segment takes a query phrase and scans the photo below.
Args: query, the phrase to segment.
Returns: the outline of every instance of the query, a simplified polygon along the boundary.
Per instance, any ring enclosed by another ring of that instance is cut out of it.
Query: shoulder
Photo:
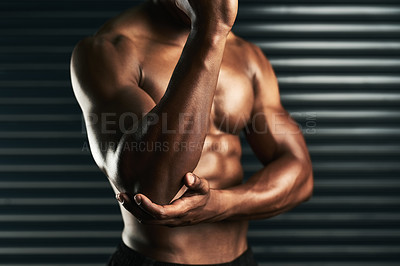
[[[136,54],[135,47],[132,41],[123,35],[117,34],[112,35],[97,35],[88,37],[80,41],[74,49],[71,58],[71,78],[74,91],[77,94],[83,94],[90,98],[101,96],[105,98],[111,97],[116,89],[139,84],[140,80],[140,70]]]
[[[242,64],[246,67],[248,74],[252,79],[260,77],[261,75],[265,75],[269,73],[272,77],[274,76],[273,69],[267,57],[261,48],[255,44],[248,41],[232,33],[228,39],[228,43],[231,48],[236,51],[236,58],[240,60]]]
[[[108,55],[111,57],[110,53],[119,52],[123,52],[125,53],[131,51],[134,46],[133,41],[127,37],[125,26],[124,18],[130,13],[134,12],[134,10],[128,10],[110,19],[98,29],[98,31],[93,35],[85,38],[78,42],[74,49],[72,56],[72,59],[79,59],[83,54],[87,56],[99,56],[104,57]]]
[[[78,42],[73,51],[71,59],[71,66],[79,68],[82,64],[87,67],[94,67],[99,66],[98,62],[115,64],[118,63],[124,63],[124,61],[121,62],[117,59],[124,58],[129,58],[134,57],[135,51],[133,42],[125,36],[120,34],[96,35],[84,38],[84,39]]]

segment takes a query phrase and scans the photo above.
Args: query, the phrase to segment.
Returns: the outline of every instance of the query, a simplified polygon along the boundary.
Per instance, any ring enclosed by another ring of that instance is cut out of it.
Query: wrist
[[[191,32],[194,32],[206,36],[218,38],[226,38],[230,32],[232,28],[227,26],[227,25],[215,23],[199,23],[193,22],[191,28]]]
[[[220,221],[228,219],[233,216],[232,210],[234,209],[233,207],[235,203],[231,194],[228,190],[212,189],[210,195],[210,199],[213,203],[213,208],[216,215],[216,220]]]
[[[220,47],[225,47],[226,41],[227,41],[227,37],[228,36],[223,33],[221,33],[204,29],[192,29],[189,36],[189,39],[191,39],[205,48],[208,47],[210,48],[215,47],[215,48]]]

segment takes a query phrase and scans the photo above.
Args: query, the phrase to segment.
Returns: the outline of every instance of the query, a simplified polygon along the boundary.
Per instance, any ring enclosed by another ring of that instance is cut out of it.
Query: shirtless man
[[[272,67],[259,48],[234,35],[231,30],[237,15],[238,0],[148,0],[139,7],[128,10],[107,22],[96,34],[81,41],[74,50],[71,63],[71,73],[74,92],[84,114],[92,153],[97,164],[107,176],[121,204],[121,210],[125,226],[122,235],[123,242],[110,261],[110,265],[152,265],[156,262],[184,264],[220,264],[230,262],[234,265],[255,265],[247,243],[248,220],[265,219],[287,211],[310,197],[313,189],[312,169],[307,149],[300,130],[281,105],[278,86]],[[240,132],[244,133],[254,152],[264,166],[244,184],[241,162]]]

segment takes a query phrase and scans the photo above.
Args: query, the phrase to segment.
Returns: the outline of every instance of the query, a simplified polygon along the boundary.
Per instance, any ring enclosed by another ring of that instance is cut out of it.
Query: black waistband
[[[163,262],[156,261],[141,254],[136,251],[131,249],[122,242],[117,249],[117,250],[112,256],[107,266],[190,266],[187,264],[179,264]],[[248,248],[245,252],[232,262],[220,264],[210,264],[206,266],[256,266],[257,264],[255,261],[251,248]],[[200,266],[199,264],[195,266]]]

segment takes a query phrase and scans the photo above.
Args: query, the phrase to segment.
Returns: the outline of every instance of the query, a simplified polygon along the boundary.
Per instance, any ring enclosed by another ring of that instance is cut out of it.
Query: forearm
[[[166,92],[162,99],[156,106],[144,119],[142,134],[133,136],[139,141],[151,142],[158,141],[163,141],[172,144],[177,142],[198,143],[203,143],[208,129],[209,117],[216,87],[226,41],[226,35],[206,33],[199,31],[192,31],[178,63],[172,76]],[[178,152],[171,152],[167,154],[168,157],[172,156],[176,159],[194,157],[194,162],[184,162],[185,165],[190,165],[194,169],[202,150],[201,148],[194,151]],[[157,122],[145,120],[150,117],[156,117]]]
[[[285,154],[274,161],[255,174],[244,184],[225,190],[220,191],[222,199],[227,203],[224,210],[226,219],[263,219],[272,217],[289,210],[306,200],[311,196],[313,187],[313,182],[311,164],[308,160],[301,160],[290,154]]]
[[[155,152],[149,149],[131,150],[122,150],[119,158],[124,161],[120,170],[121,176],[125,181],[132,193],[140,192],[150,196],[157,203],[168,203],[179,189],[182,184],[181,180],[185,173],[193,171],[196,166],[201,155],[203,145],[208,127],[210,113],[221,64],[226,41],[226,35],[192,31],[173,74],[166,92],[161,100],[139,123],[139,129],[134,133],[123,136],[120,143],[120,147],[132,146],[132,143],[142,143],[161,146],[161,151]],[[180,148],[181,143],[188,146]]]

